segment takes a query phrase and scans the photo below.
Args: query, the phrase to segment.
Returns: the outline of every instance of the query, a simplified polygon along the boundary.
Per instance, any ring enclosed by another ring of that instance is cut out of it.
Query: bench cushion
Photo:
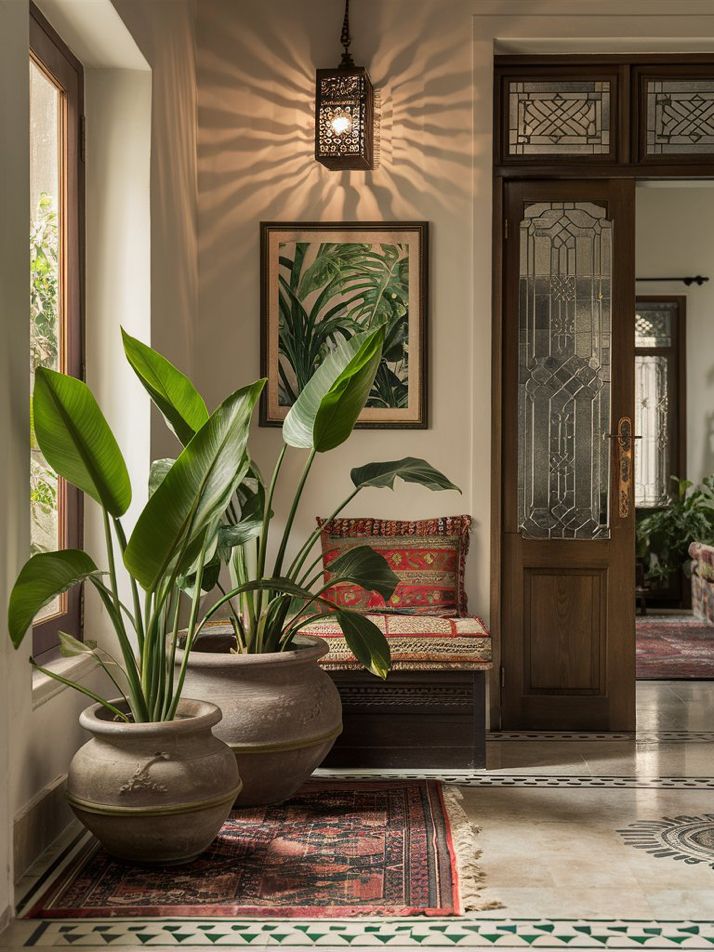
[[[326,582],[330,581],[330,563],[356,546],[368,545],[383,556],[400,581],[387,604],[378,593],[368,591],[354,584],[342,582],[330,588],[325,594],[326,598],[339,606],[363,613],[392,611],[396,613],[447,617],[467,615],[466,596],[464,581],[465,561],[469,544],[471,516],[463,515],[415,521],[386,520],[370,518],[338,518],[329,522],[319,519]]]
[[[490,634],[479,617],[447,618],[417,615],[371,614],[369,616],[385,634],[390,644],[393,670],[485,670],[492,667],[492,652]],[[349,670],[362,668],[345,642],[340,626],[329,616],[308,626],[302,632],[322,638],[330,645],[330,651],[320,662],[327,670]]]

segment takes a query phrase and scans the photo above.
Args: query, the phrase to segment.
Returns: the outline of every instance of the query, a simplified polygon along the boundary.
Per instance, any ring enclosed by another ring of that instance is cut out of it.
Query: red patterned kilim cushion
[[[329,522],[319,519],[326,582],[330,581],[329,564],[353,547],[367,544],[383,556],[400,580],[388,603],[379,595],[348,583],[337,584],[326,592],[326,597],[337,605],[361,612],[373,611],[448,617],[465,615],[467,609],[464,582],[465,559],[468,549],[471,517],[466,515],[418,521],[392,521],[364,518],[340,518]]]
[[[484,670],[492,667],[492,648],[490,634],[479,617],[443,618],[420,615],[399,615],[390,613],[369,615],[385,634],[390,646],[393,670],[451,670],[456,669]],[[319,663],[329,670],[347,670],[361,667],[344,640],[343,633],[334,618],[328,616],[303,628],[304,633],[322,638],[330,645],[330,651]]]

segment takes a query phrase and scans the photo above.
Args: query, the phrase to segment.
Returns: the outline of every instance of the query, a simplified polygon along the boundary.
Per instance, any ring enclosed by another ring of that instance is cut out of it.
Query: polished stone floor
[[[90,948],[193,945],[238,947],[395,948],[714,948],[714,682],[641,682],[638,686],[638,735],[599,739],[579,735],[497,734],[489,741],[487,769],[467,774],[450,774],[443,778],[462,787],[465,810],[479,827],[480,864],[485,875],[482,899],[501,903],[500,908],[459,920],[329,923],[196,923],[174,927],[156,921],[137,925],[84,922],[42,924],[17,922],[0,939],[0,951],[28,945]]]

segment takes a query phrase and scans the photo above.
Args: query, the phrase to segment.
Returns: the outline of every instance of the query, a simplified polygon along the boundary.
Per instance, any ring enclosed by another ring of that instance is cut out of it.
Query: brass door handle
[[[623,519],[630,517],[633,507],[634,488],[633,455],[634,440],[642,437],[633,435],[631,418],[623,415],[618,422],[616,432],[607,436],[616,441],[617,453],[618,487],[618,509],[619,517]]]

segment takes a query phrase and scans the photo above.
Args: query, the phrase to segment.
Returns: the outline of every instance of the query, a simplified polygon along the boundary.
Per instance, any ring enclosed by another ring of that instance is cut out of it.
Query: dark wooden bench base
[[[470,769],[485,767],[485,671],[392,671],[384,682],[364,671],[330,671],[342,698],[344,729],[322,766],[336,768],[421,768]]]

